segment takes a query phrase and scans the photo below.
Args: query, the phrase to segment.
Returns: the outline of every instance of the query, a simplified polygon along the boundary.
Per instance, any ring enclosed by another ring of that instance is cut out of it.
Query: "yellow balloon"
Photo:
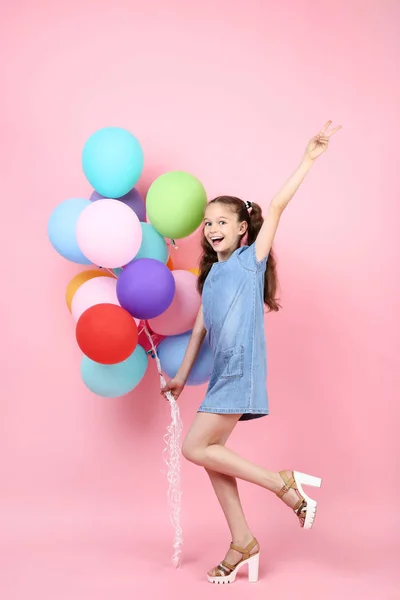
[[[198,277],[200,272],[198,268],[192,268],[188,270],[190,271],[190,272],[194,274]]]
[[[96,277],[106,276],[109,277],[113,277],[111,274],[104,270],[100,270],[90,269],[79,273],[70,281],[67,287],[65,297],[68,308],[71,313],[72,300],[75,293],[80,286],[87,281]]]

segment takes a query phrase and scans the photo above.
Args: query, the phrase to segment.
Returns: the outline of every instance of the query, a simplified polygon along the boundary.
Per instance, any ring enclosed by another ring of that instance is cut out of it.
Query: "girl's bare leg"
[[[185,458],[194,463],[204,467],[208,471],[212,471],[253,483],[275,493],[282,488],[283,482],[279,473],[270,471],[247,460],[221,444],[221,440],[227,440],[239,420],[240,415],[230,414],[217,414],[198,412],[183,444],[182,451]],[[292,508],[297,504],[298,497],[295,490],[290,490],[283,496],[283,501]]]
[[[254,536],[251,532],[247,523],[241,503],[238,490],[237,482],[234,477],[206,469],[218,500],[226,518],[231,535],[231,540],[235,545],[245,548],[252,540]],[[224,559],[230,564],[235,564],[241,559],[241,555],[234,550],[229,549]],[[219,440],[219,444],[224,446],[230,434],[228,430]],[[208,572],[211,577],[216,575],[216,568]],[[254,552],[258,550],[258,546],[253,549]]]

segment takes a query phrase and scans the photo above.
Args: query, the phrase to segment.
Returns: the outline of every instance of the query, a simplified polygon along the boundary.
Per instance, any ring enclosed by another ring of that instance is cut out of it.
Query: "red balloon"
[[[127,311],[118,305],[104,303],[95,305],[86,310],[79,319],[76,326],[76,337],[78,345],[84,354],[94,361],[103,364],[115,364],[123,361],[131,355],[136,347],[138,340],[138,330],[135,321]]]

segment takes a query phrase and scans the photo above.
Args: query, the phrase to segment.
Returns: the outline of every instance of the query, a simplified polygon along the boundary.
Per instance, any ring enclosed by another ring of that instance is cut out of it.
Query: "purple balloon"
[[[138,217],[140,221],[144,222],[146,219],[146,215],[145,204],[142,198],[137,190],[134,188],[123,196],[116,199],[123,202],[128,206],[135,212]],[[90,201],[94,201],[106,198],[94,190],[90,197]]]
[[[117,281],[117,297],[120,305],[136,318],[144,320],[150,319],[160,315],[171,305],[175,292],[175,280],[169,268],[160,261],[148,258],[144,258],[131,262],[124,268]]]

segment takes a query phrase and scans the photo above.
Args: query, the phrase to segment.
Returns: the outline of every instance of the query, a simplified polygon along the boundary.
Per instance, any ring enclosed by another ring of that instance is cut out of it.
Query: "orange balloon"
[[[126,360],[136,348],[138,340],[138,328],[132,316],[122,307],[112,304],[98,304],[87,309],[80,317],[76,326],[76,338],[79,346],[83,353],[94,361],[103,364],[115,364]]]
[[[80,286],[87,281],[96,277],[105,277],[103,276],[113,277],[108,271],[104,270],[94,269],[89,269],[91,270],[86,270],[79,273],[70,281],[67,287],[65,297],[68,308],[71,313],[71,308],[73,297],[75,293]]]
[[[198,277],[200,272],[198,268],[193,268],[189,269],[189,271]]]
[[[171,257],[170,255],[166,264],[167,267],[172,271],[174,268],[173,262]]]

